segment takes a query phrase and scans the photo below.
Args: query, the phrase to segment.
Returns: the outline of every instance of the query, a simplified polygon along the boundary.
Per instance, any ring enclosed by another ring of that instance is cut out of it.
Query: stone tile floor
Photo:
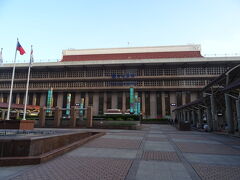
[[[107,134],[86,144],[81,147],[45,163],[38,165],[7,167],[0,167],[0,179],[23,180],[39,180],[43,179],[50,180],[81,179],[86,180],[107,179],[119,180],[117,179],[136,180],[143,180],[147,179],[152,180],[167,180],[210,179],[240,179],[240,147],[239,149],[240,139],[226,136],[209,133],[193,131],[189,132],[176,130],[174,127],[167,125],[144,125],[142,130],[100,130],[108,132]]]

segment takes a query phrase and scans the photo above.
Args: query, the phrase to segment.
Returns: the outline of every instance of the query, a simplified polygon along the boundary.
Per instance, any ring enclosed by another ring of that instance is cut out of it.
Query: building
[[[129,107],[129,92],[130,86],[134,88],[141,100],[141,106],[142,114],[147,118],[153,118],[171,116],[174,118],[172,111],[175,107],[188,103],[195,100],[201,96],[201,89],[217,77],[228,69],[240,63],[240,56],[228,57],[205,57],[201,55],[200,45],[184,45],[182,46],[137,47],[100,49],[72,50],[63,50],[63,56],[61,62],[35,63],[32,68],[29,88],[29,100],[28,104],[35,105],[46,106],[48,89],[53,88],[53,106],[66,107],[67,97],[67,93],[71,93],[71,104],[72,106],[80,102],[81,98],[85,98],[85,106],[93,106],[94,115],[102,114],[109,109],[120,109],[125,113]],[[25,91],[28,63],[16,64],[16,70],[13,93],[13,104],[23,104]],[[8,102],[13,64],[4,64],[0,69],[0,102]]]

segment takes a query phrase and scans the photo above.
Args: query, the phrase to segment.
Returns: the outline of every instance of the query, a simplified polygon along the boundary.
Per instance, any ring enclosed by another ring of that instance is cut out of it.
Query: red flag
[[[25,53],[25,51],[22,47],[18,41],[17,45],[17,49],[20,53],[20,55],[26,54]]]

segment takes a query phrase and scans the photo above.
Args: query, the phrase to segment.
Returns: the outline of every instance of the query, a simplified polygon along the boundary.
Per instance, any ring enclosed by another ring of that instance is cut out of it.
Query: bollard
[[[76,110],[75,106],[72,106],[70,110],[70,127],[76,127]]]
[[[88,107],[87,108],[87,122],[86,126],[89,128],[93,127],[92,126],[92,107],[90,106]]]

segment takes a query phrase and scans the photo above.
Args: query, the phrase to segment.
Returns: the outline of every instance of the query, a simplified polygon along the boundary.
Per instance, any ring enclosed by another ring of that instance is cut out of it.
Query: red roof
[[[131,60],[138,59],[149,59],[168,58],[193,58],[202,57],[200,51],[177,51],[173,52],[156,52],[136,53],[125,53],[105,54],[98,54],[78,55],[64,55],[62,61],[86,61],[105,60],[126,60],[133,59]]]

